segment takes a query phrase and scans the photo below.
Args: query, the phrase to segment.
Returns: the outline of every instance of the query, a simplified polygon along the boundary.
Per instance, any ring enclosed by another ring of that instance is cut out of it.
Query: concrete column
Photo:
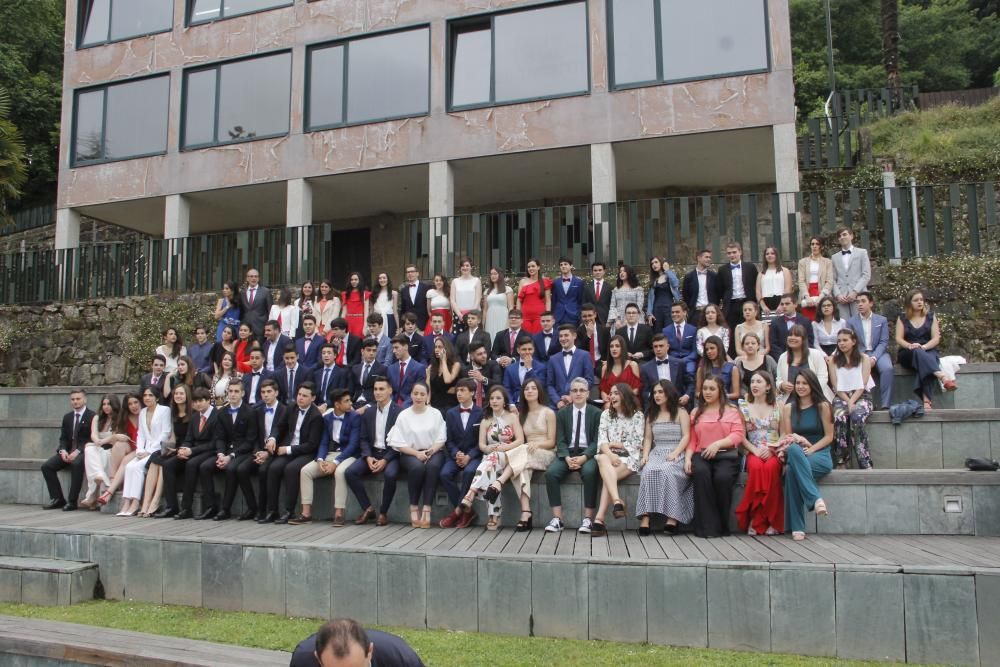
[[[79,247],[80,243],[80,238],[81,216],[76,210],[69,208],[57,209],[55,236],[55,250],[72,249]]]
[[[782,234],[782,257],[795,258],[801,256],[804,248],[789,248],[789,214],[794,211],[795,203],[794,193],[798,192],[800,187],[799,180],[796,128],[794,123],[777,124],[772,127],[775,173],[775,191],[779,193],[779,211]],[[796,213],[794,224],[799,224],[799,217]]]
[[[165,196],[164,239],[176,239],[185,238],[190,235],[190,201],[183,195],[176,194]]]
[[[612,144],[608,143],[591,144],[591,169],[593,210],[592,215],[594,229],[595,259],[606,261],[610,266],[616,266],[619,258],[610,256],[611,227],[609,223],[612,212],[609,210],[617,200],[616,162]]]
[[[312,186],[303,178],[287,180],[286,211],[286,227],[297,227],[308,226],[312,224]]]
[[[442,248],[454,248],[453,225],[454,207],[454,175],[452,165],[448,161],[431,162],[428,166],[429,191],[428,196],[429,229],[430,239],[428,272],[444,271],[453,275],[452,267],[445,265],[451,257],[451,252],[442,252]]]

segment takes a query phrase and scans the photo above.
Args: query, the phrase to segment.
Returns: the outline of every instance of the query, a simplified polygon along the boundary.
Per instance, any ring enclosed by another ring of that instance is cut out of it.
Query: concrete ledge
[[[93,599],[98,577],[98,569],[96,563],[87,563],[56,560],[49,558],[3,556],[0,560],[0,601],[51,606],[72,604]]]

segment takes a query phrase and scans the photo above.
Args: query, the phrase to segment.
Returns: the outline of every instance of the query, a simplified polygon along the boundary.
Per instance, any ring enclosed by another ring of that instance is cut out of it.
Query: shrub
[[[150,358],[156,347],[162,343],[162,330],[168,327],[176,327],[186,344],[193,339],[194,328],[199,324],[210,324],[213,320],[211,306],[200,302],[194,297],[165,293],[140,300],[135,307],[135,317],[125,328],[121,339],[122,352],[128,362],[136,367],[144,369],[148,366]]]

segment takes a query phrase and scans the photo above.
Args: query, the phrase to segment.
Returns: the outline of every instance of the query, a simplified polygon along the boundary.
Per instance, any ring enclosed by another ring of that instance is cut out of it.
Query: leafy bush
[[[168,327],[176,327],[186,345],[193,337],[194,328],[200,324],[208,324],[212,322],[212,307],[189,296],[182,297],[176,294],[165,293],[136,302],[133,321],[127,323],[121,339],[122,352],[128,362],[136,367],[144,369],[148,366],[149,358],[162,341],[162,330]]]

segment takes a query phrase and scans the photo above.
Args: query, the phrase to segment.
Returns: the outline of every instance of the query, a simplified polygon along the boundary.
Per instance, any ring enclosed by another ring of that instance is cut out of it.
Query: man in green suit
[[[584,488],[584,517],[579,528],[579,533],[590,534],[592,529],[592,518],[597,504],[599,477],[595,456],[598,450],[598,435],[601,410],[587,403],[590,391],[589,381],[579,377],[572,380],[570,386],[571,404],[564,407],[557,412],[557,435],[556,442],[557,456],[545,473],[547,492],[554,519],[545,528],[545,532],[561,532],[564,527],[560,483],[572,472],[580,472]]]

